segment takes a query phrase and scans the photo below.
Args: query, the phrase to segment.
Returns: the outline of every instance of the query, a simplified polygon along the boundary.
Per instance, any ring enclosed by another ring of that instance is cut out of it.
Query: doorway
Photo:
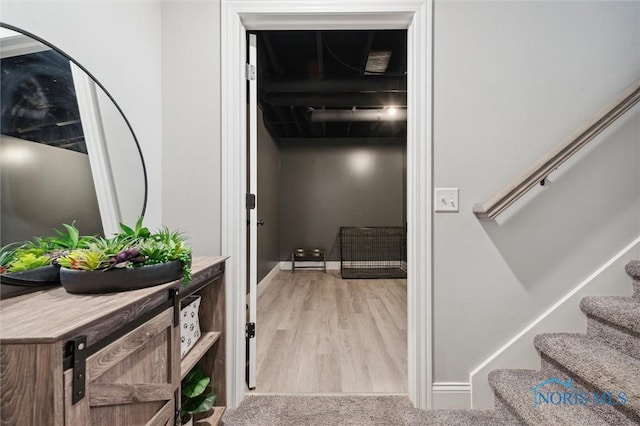
[[[256,357],[250,357],[249,388],[259,393],[407,393],[406,286],[406,40],[406,30],[306,31],[259,31],[249,35],[250,57],[256,44],[257,108],[249,107],[250,139],[256,135],[257,150],[250,145],[250,157],[257,155],[257,219],[248,232],[257,234],[257,313],[254,342],[248,341],[249,352],[256,350]],[[291,272],[292,253],[296,253],[296,272]],[[254,172],[251,159],[249,183]],[[250,82],[250,100],[254,97]]]
[[[432,367],[431,252],[432,209],[431,68],[432,55],[430,43],[432,4],[429,0],[411,0],[391,3],[384,1],[363,2],[359,1],[347,1],[334,4],[318,1],[292,2],[270,1],[243,1],[227,0],[222,2],[222,101],[225,106],[222,112],[222,196],[222,251],[231,257],[228,263],[227,278],[228,370],[228,407],[236,407],[244,397],[245,331],[246,294],[243,287],[237,284],[246,282],[246,266],[243,261],[246,253],[245,189],[246,185],[246,146],[238,141],[245,141],[246,106],[246,86],[244,64],[246,30],[303,29],[311,27],[321,29],[406,29],[408,36],[407,201],[408,237],[407,241],[408,355],[409,397],[418,408],[431,408]]]

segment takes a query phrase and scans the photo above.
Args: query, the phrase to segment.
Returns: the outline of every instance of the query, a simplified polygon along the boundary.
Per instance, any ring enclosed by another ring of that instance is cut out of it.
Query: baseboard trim
[[[291,261],[281,261],[280,263],[276,264],[272,270],[258,283],[257,295],[260,296],[261,294],[268,286],[273,280],[279,271],[291,271],[292,267],[291,265]],[[339,271],[341,268],[341,261],[326,261],[326,269],[333,271]],[[311,266],[322,267],[322,262],[310,262],[304,262],[304,266]]]
[[[469,376],[472,388],[471,397],[471,407],[476,408],[492,408],[493,400],[492,392],[486,380],[487,375],[491,370],[503,368],[531,368],[530,361],[523,355],[525,350],[535,355],[535,362],[539,364],[539,359],[533,348],[533,339],[535,335],[544,332],[560,331],[571,332],[567,319],[557,320],[567,315],[562,312],[562,308],[571,304],[576,304],[575,314],[583,317],[582,313],[579,308],[579,301],[582,297],[581,292],[594,282],[597,287],[597,279],[612,267],[616,262],[625,261],[625,257],[634,258],[632,250],[640,244],[640,236],[639,236],[569,292],[550,307],[513,337],[472,371]],[[553,330],[554,320],[562,324],[564,328]],[[606,289],[613,291],[612,285]]]
[[[340,261],[326,261],[326,270],[340,270]],[[280,261],[280,270],[291,271],[292,267],[291,265],[291,261]],[[322,267],[322,262],[314,262],[310,261],[308,262],[304,262],[302,266],[313,266]]]
[[[435,382],[432,386],[432,408],[437,409],[458,409],[460,408],[467,409],[471,407],[471,384],[466,382]]]
[[[281,269],[280,267],[280,263],[277,263],[271,271],[258,283],[257,288],[257,296],[259,297],[266,289]]]
[[[326,269],[329,270],[335,270],[333,271],[341,270],[341,261],[326,261]],[[374,265],[371,267],[377,267],[375,266],[384,267],[388,265],[386,263],[381,261],[377,266],[375,262],[353,262],[353,261],[349,263],[354,266],[365,265]],[[280,270],[285,270],[290,271],[292,268],[291,261],[280,261]],[[304,266],[323,267],[323,262],[306,261],[300,265]],[[406,271],[406,261],[402,268]]]

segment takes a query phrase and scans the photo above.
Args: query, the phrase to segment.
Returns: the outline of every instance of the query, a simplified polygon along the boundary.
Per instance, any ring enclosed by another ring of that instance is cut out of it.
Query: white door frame
[[[407,107],[407,211],[408,233],[407,247],[408,351],[408,396],[417,408],[431,409],[432,371],[432,248],[431,240],[433,227],[432,204],[432,68],[433,0],[303,0],[222,0],[221,31],[222,145],[221,149],[222,177],[222,253],[231,257],[227,262],[226,279],[227,407],[236,408],[244,397],[246,297],[246,219],[245,202],[246,180],[246,89],[245,70],[246,30],[345,29],[407,29],[408,44]]]
[[[257,170],[258,156],[258,135],[258,90],[257,69],[258,65],[257,58],[257,34],[249,34],[249,42],[248,63],[256,68],[255,78],[249,82],[249,125],[249,150],[248,154],[249,174],[249,181],[248,192],[255,195],[255,207],[249,211],[249,218],[247,226],[249,230],[249,249],[248,253],[249,259],[248,300],[248,321],[257,325],[257,281],[258,211],[259,206]],[[258,335],[248,340],[249,350],[249,364],[246,374],[246,382],[250,390],[256,388],[257,362],[257,345]]]
[[[92,78],[77,66],[73,61],[69,61],[81,120],[81,124],[83,132],[96,193],[104,235],[108,236],[119,232],[120,228],[119,224],[123,221],[113,175],[112,163],[110,161],[103,121],[103,117],[100,109],[97,91],[98,87]]]

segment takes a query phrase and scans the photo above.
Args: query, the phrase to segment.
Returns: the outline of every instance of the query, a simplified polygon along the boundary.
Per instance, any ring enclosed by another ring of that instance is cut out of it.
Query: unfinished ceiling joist
[[[406,92],[407,88],[406,76],[372,75],[366,75],[364,76],[358,76],[341,78],[319,79],[264,79],[259,82],[260,88],[266,92],[277,93],[303,93],[348,92],[352,93],[361,92]]]
[[[360,138],[380,138],[389,144],[389,138],[405,139],[407,132],[406,112],[407,104],[407,30],[373,30],[333,31],[317,30],[285,31],[258,31],[258,99],[263,115],[265,127],[279,144],[285,139],[297,138],[298,142],[317,138],[332,139],[340,138],[360,144]],[[393,115],[391,107],[395,107],[397,115]]]

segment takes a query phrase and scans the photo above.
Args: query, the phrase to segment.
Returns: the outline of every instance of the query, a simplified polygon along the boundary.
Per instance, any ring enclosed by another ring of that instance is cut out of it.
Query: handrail
[[[604,108],[594,117],[536,162],[522,175],[516,180],[505,187],[494,196],[483,203],[476,204],[473,208],[473,212],[479,219],[486,220],[493,219],[536,185],[543,182],[547,177],[551,173],[594,138],[640,101],[640,80],[638,80],[618,97]]]

